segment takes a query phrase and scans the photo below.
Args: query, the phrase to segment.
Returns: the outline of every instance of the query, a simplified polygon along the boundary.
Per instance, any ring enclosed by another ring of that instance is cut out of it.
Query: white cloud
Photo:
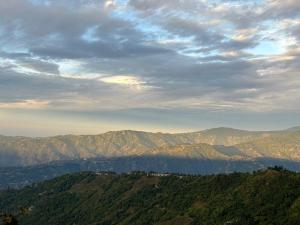
[[[104,6],[105,4],[105,7],[106,9],[115,7],[116,5],[115,1],[113,0],[106,0]]]
[[[146,84],[146,82],[142,81],[136,77],[135,76],[127,75],[119,75],[117,76],[108,76],[99,78],[100,81],[110,84],[114,84],[118,85],[132,89],[137,90],[144,90],[148,88]]]

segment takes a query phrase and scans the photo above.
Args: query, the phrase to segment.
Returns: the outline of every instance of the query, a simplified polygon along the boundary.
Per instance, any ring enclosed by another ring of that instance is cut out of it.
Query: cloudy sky
[[[198,130],[212,127],[227,126],[252,130],[279,129],[300,125],[300,0],[114,0],[0,0],[0,133],[6,135],[42,136],[71,133],[100,133],[110,130],[131,129],[153,131],[176,132]]]

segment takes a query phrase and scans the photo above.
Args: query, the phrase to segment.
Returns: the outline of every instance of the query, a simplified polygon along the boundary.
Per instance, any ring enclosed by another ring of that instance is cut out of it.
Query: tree
[[[10,214],[4,214],[0,215],[1,219],[2,217],[2,223],[3,221],[2,225],[19,225],[19,223],[17,219],[14,215]]]
[[[30,215],[29,214],[31,210],[31,208],[24,207],[20,207],[19,210],[19,212],[15,215],[14,215],[10,213],[8,213],[0,214],[0,219],[2,219],[2,224],[0,225],[20,225],[17,218],[20,216],[26,215]]]

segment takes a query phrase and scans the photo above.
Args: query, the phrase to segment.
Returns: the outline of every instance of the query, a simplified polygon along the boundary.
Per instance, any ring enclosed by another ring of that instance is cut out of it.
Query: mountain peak
[[[250,131],[238,129],[227,127],[216,127],[218,128],[213,128],[205,130],[202,132],[209,133],[217,133],[219,134],[224,133],[222,134],[227,133],[237,133],[246,132],[250,132]]]
[[[288,131],[300,131],[300,126],[297,126],[293,127],[286,129]]]

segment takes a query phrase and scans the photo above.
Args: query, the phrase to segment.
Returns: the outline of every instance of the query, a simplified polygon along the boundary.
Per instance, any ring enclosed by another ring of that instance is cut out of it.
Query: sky
[[[300,0],[294,0],[103,0],[0,0],[0,135],[46,136],[64,134],[95,134],[113,130],[141,130],[157,132],[178,132],[193,131],[222,126],[253,130],[269,130],[282,129],[300,125]]]

